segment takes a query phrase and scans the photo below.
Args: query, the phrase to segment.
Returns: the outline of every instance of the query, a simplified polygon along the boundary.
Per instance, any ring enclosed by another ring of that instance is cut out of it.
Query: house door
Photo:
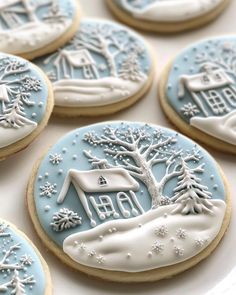
[[[117,204],[123,217],[128,218],[131,216],[131,212],[133,216],[138,216],[139,214],[138,210],[135,208],[133,203],[131,199],[128,194],[127,194],[123,192],[119,192],[117,195]]]

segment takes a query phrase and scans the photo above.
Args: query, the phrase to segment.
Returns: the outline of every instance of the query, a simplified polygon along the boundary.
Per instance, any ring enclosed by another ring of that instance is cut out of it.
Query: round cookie
[[[0,5],[1,14],[0,15],[0,21],[1,25],[0,30],[0,51],[11,54],[19,55],[25,58],[30,59],[52,52],[72,38],[79,25],[80,17],[79,15],[78,0],[3,0]]]
[[[38,251],[29,239],[21,232],[17,228],[6,221],[0,220],[0,293],[8,295],[12,294],[15,295],[52,295],[52,288],[51,279],[48,267],[46,263]]]
[[[154,67],[149,48],[143,38],[128,28],[107,20],[89,19],[83,19],[74,39],[53,54],[39,58],[34,61],[46,73],[53,83],[55,98],[55,104],[54,113],[58,115],[69,116],[77,116],[81,115],[92,116],[114,113],[133,104],[145,94],[150,87],[153,80],[154,72]]]
[[[19,57],[2,53],[0,53],[0,160],[1,160],[25,148],[37,137],[47,124],[53,108],[53,91],[50,82],[44,73],[37,67],[33,64]]]
[[[144,30],[163,33],[174,33],[192,29],[202,26],[214,20],[224,9],[231,0],[152,0],[107,0],[107,4],[116,17],[125,23],[139,29]]]
[[[193,266],[209,255],[216,247],[227,229],[230,217],[230,206],[228,186],[222,172],[213,159],[205,150],[189,139],[169,129],[143,123],[123,122],[116,121],[96,124],[78,129],[66,135],[43,156],[34,167],[28,187],[27,198],[29,211],[36,230],[43,242],[66,264],[87,274],[108,280],[126,282],[152,281],[170,277]]]
[[[179,54],[166,68],[163,73],[160,84],[160,95],[161,103],[166,114],[171,121],[183,132],[189,136],[202,142],[213,148],[230,153],[236,153],[236,77],[235,67],[236,49],[236,36],[222,36],[199,42],[189,47]]]

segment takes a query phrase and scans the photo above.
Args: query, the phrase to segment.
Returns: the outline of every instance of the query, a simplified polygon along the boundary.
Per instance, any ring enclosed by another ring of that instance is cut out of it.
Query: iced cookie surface
[[[215,162],[208,153],[195,143],[174,131],[153,125],[127,122],[107,122],[78,129],[68,134],[52,147],[35,168],[29,184],[28,195],[29,210],[36,229],[39,234],[54,253],[62,258],[64,262],[74,268],[95,276],[116,281],[144,281],[161,279],[189,268],[210,254],[222,237],[229,221],[229,212],[228,189],[223,176]]]
[[[72,40],[53,54],[36,59],[34,62],[47,74],[53,85],[55,96],[55,113],[65,115],[97,115],[113,113],[134,103],[146,93],[152,82],[154,69],[152,58],[149,47],[146,43],[143,38],[130,29],[110,21],[95,19],[83,19],[80,28]]]
[[[189,47],[179,54],[170,65],[167,66],[163,73],[160,88],[160,95],[163,108],[167,115],[173,123],[189,136],[197,139],[211,146],[220,150],[235,153],[236,137],[236,78],[234,60],[236,56],[236,40],[234,36],[222,36],[197,43]]]
[[[0,51],[12,54],[20,55],[30,59],[37,56],[48,53],[54,50],[71,38],[79,25],[78,4],[78,0],[3,0],[0,5]]]

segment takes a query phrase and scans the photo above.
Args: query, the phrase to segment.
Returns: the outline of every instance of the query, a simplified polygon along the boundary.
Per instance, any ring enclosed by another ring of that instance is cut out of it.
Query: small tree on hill
[[[175,195],[171,199],[171,201],[176,203],[179,205],[171,213],[192,214],[197,214],[205,212],[212,213],[213,204],[208,200],[211,199],[211,193],[207,190],[209,188],[199,183],[201,180],[194,174],[194,170],[188,167],[187,163],[183,159],[182,161],[181,174],[178,178],[178,186],[174,189]]]

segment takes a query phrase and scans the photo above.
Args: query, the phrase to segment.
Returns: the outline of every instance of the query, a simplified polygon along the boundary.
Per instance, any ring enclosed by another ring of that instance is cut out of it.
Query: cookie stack
[[[52,114],[67,122],[73,117],[81,126],[81,117],[91,117],[98,122],[81,127],[64,136],[36,161],[27,187],[27,205],[34,228],[45,245],[65,264],[78,271],[107,280],[121,282],[146,282],[168,278],[192,267],[208,256],[218,245],[228,227],[231,213],[230,195],[226,178],[222,170],[209,153],[192,139],[224,152],[235,154],[236,136],[236,36],[216,37],[199,42],[185,49],[168,64],[162,74],[158,87],[161,106],[170,121],[188,137],[173,130],[148,122],[108,121],[97,116],[111,115],[131,106],[147,94],[154,81],[156,65],[154,51],[144,37],[129,27],[110,20],[95,18],[82,18],[77,0],[8,0],[0,5],[0,157],[1,161],[26,148],[45,129]],[[228,4],[228,0],[202,1],[176,0],[106,0],[108,7],[123,22],[136,28],[159,33],[175,33],[202,26],[216,18]],[[18,295],[24,294],[49,295],[52,291],[49,271],[45,261],[30,241],[9,222],[0,220],[0,271],[0,292]]]

